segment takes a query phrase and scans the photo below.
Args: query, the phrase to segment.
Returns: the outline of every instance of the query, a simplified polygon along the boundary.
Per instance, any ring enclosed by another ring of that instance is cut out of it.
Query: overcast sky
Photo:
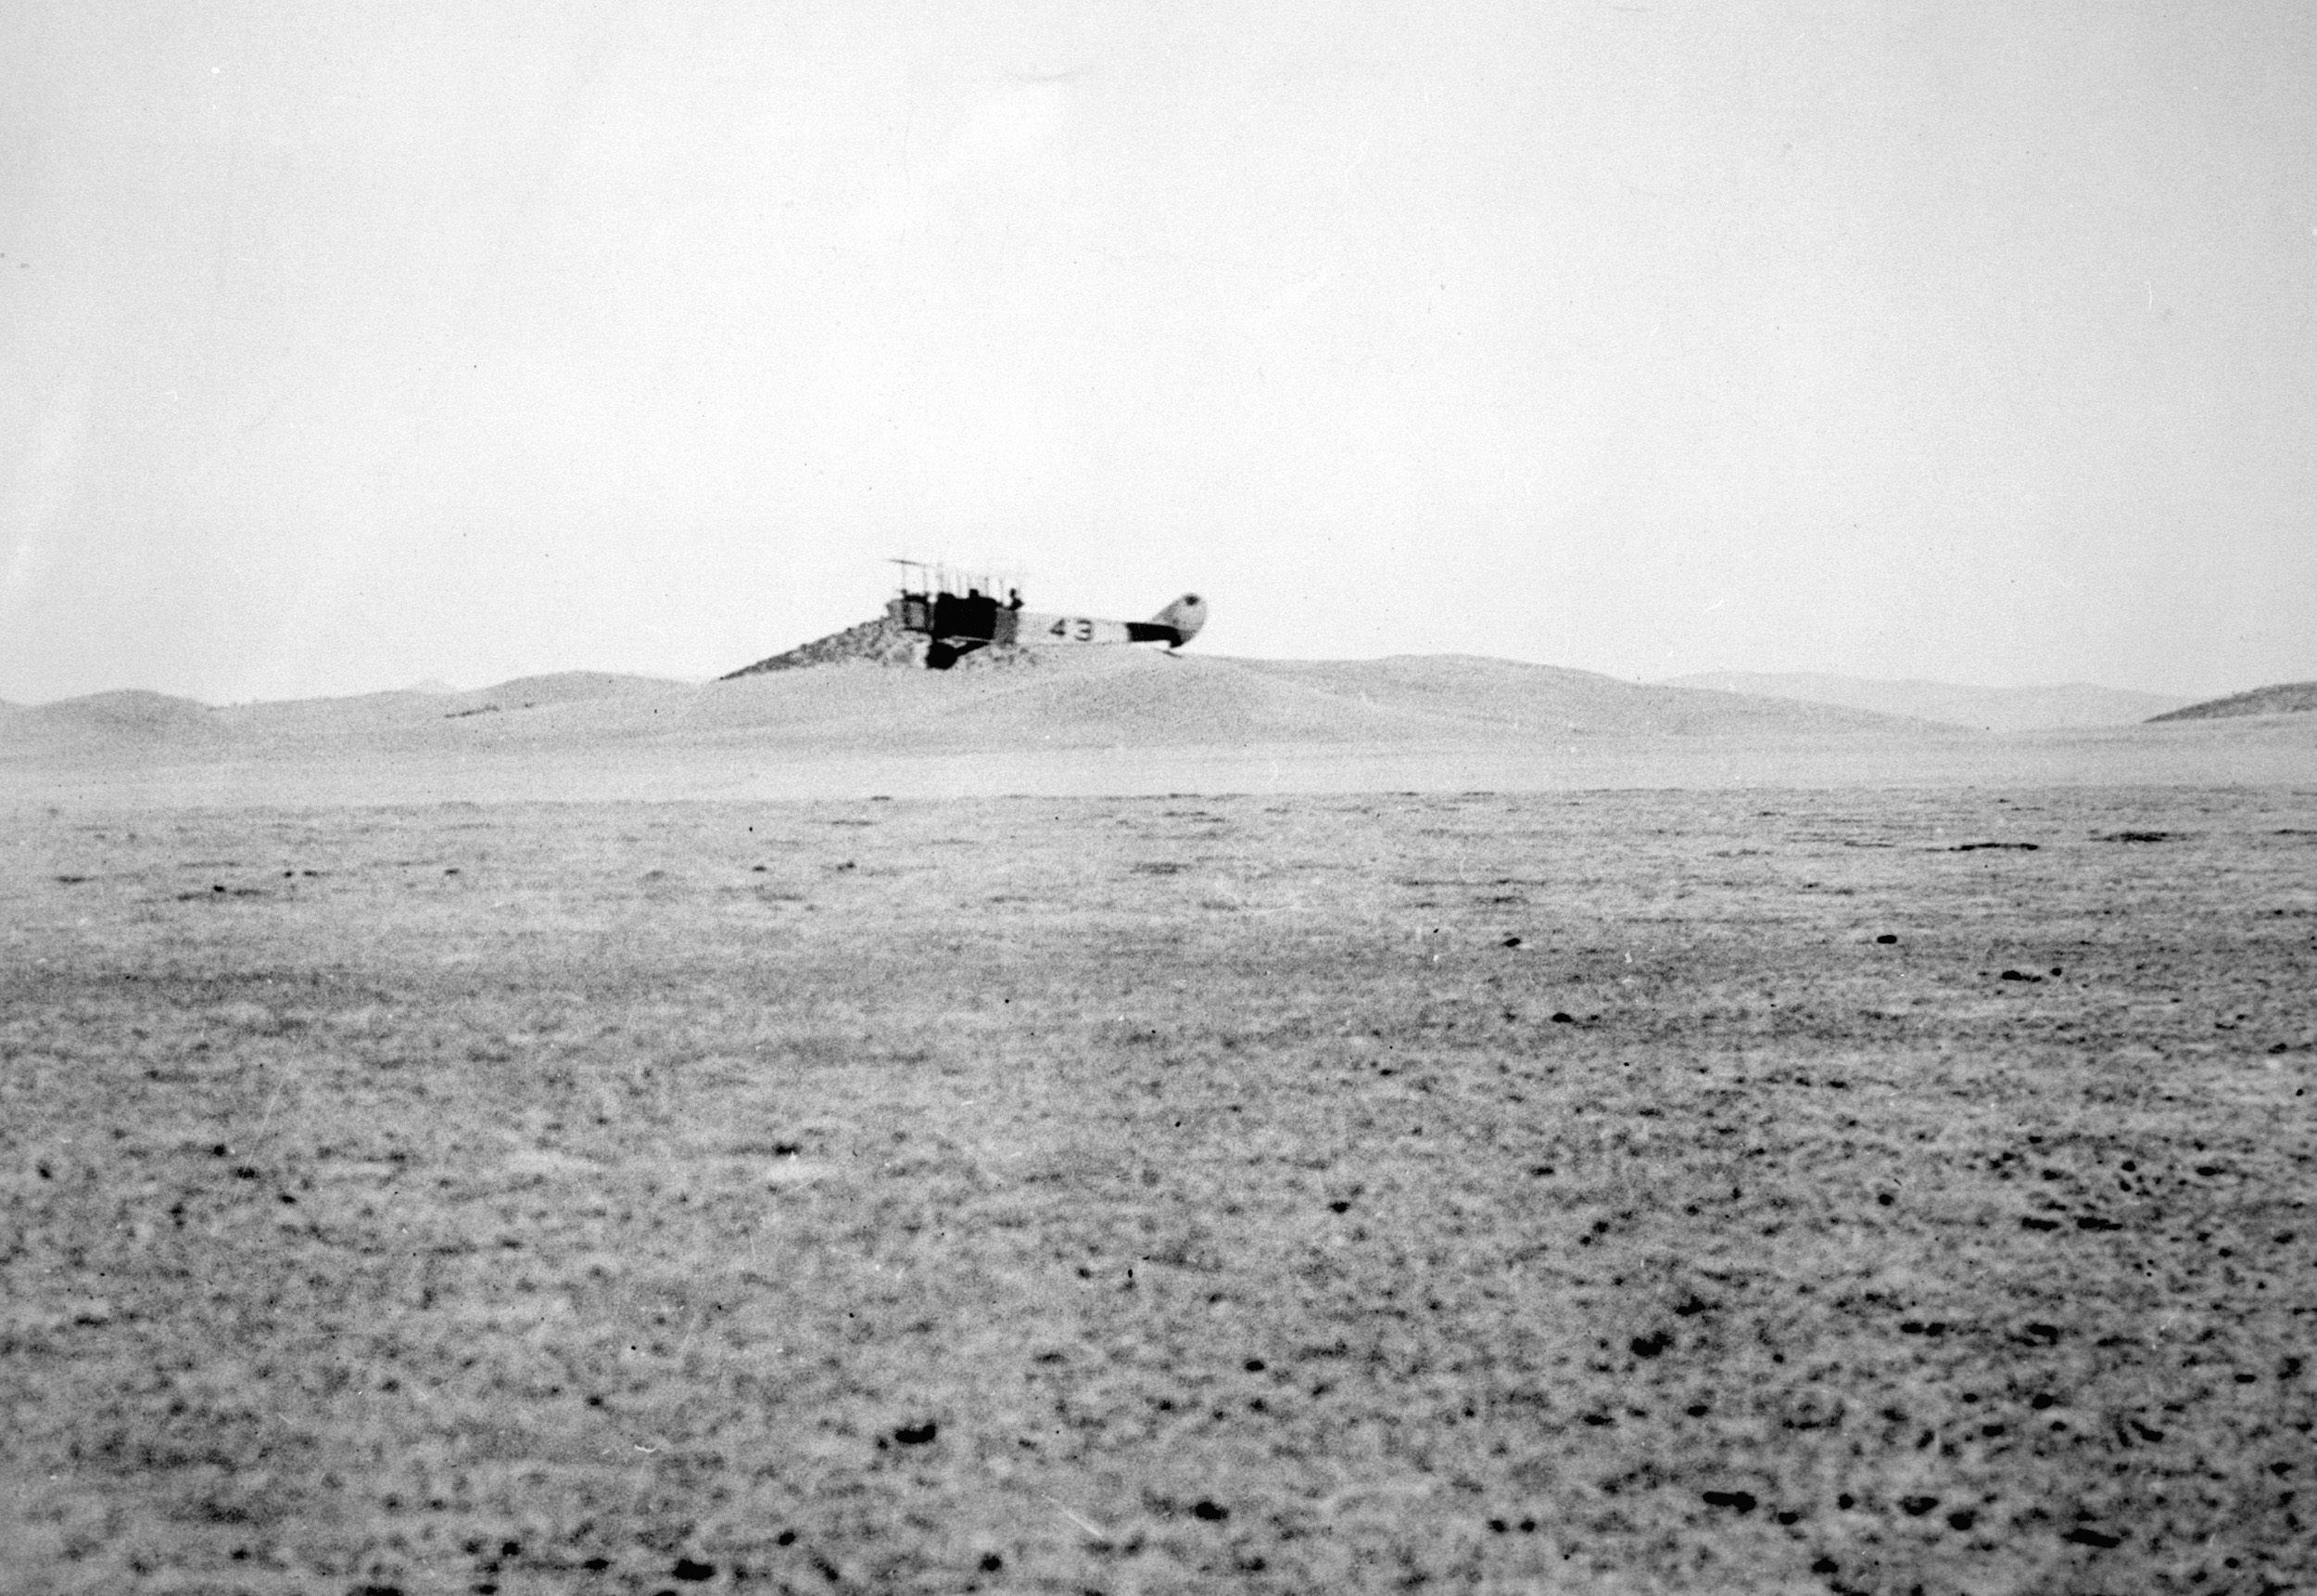
[[[1035,605],[1138,618],[1187,588],[1214,605],[1200,652],[1306,657],[1466,651],[1651,678],[1703,669],[1811,670],[2010,685],[2079,680],[2201,694],[2317,675],[2317,7],[2303,4],[1289,5],[43,5],[16,0],[0,19],[0,697],[23,703],[133,685],[225,703],[584,668],[712,676],[875,614],[898,554],[1010,562]]]

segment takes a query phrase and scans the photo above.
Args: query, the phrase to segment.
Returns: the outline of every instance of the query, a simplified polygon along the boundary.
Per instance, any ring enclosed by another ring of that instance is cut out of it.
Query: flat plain
[[[0,855],[0,1584],[31,1590],[386,1591],[2288,1590],[2317,1581],[2311,1085],[2317,1038],[2317,789],[2273,787],[1295,794],[206,809],[18,805]]]

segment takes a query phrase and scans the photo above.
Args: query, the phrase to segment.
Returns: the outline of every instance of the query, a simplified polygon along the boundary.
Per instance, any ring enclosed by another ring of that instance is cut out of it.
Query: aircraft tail
[[[1205,602],[1197,594],[1186,593],[1161,609],[1148,623],[1141,623],[1133,629],[1146,632],[1147,640],[1164,640],[1171,648],[1179,647],[1191,641],[1203,627],[1208,613]]]

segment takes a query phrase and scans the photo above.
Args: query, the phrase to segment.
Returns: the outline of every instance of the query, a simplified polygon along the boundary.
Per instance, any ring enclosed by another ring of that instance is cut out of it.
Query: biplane
[[[1094,645],[1159,642],[1171,651],[1190,641],[1203,627],[1208,607],[1196,593],[1184,593],[1146,621],[1122,621],[1026,610],[1019,585],[992,574],[958,571],[946,566],[910,560],[894,560],[904,569],[899,591],[888,603],[888,615],[901,629],[929,638],[924,662],[929,669],[946,670],[966,654],[995,643],[1034,645]]]

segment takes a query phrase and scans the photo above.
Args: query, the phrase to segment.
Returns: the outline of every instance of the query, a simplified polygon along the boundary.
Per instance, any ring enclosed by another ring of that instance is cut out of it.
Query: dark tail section
[[[1191,641],[1203,627],[1208,614],[1206,602],[1197,594],[1186,593],[1163,608],[1148,622],[1128,622],[1127,628],[1131,641],[1163,641],[1171,648],[1177,648]]]

